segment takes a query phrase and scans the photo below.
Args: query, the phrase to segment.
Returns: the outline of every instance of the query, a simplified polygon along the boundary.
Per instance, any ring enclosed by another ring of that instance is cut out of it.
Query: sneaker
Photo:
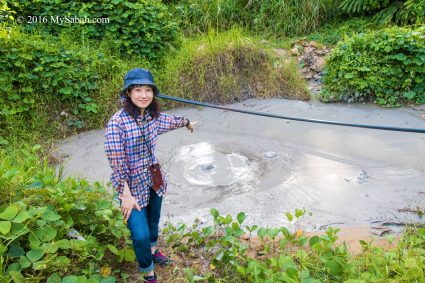
[[[165,256],[164,254],[157,249],[156,249],[154,254],[152,254],[152,259],[154,263],[161,267],[169,266],[173,264],[173,261]]]
[[[155,275],[145,275],[144,278],[144,282],[149,283],[157,283],[157,277],[155,273],[153,274]]]

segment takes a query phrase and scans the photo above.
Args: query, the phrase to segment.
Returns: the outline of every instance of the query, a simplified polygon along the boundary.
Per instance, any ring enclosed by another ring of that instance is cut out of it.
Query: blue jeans
[[[133,246],[138,263],[142,272],[151,272],[154,268],[152,259],[151,248],[157,245],[158,235],[158,227],[162,202],[162,197],[159,197],[154,190],[150,187],[150,198],[148,206],[143,208],[139,212],[137,209],[133,208],[130,216],[128,220],[128,227],[131,233],[131,237],[133,242]]]

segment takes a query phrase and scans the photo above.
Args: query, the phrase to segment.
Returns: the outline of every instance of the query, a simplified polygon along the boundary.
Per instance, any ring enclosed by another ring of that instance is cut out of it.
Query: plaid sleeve
[[[127,167],[125,155],[124,142],[124,132],[119,123],[116,119],[111,119],[108,124],[106,129],[105,136],[106,139],[104,144],[105,152],[109,161],[109,163],[113,171],[110,178],[112,184],[115,190],[120,194],[122,194],[124,187],[124,180],[128,181],[129,171]]]
[[[168,115],[164,113],[160,113],[159,117],[156,119],[157,131],[157,135],[162,134],[175,129],[183,127],[185,123],[185,118],[181,116],[169,115]]]

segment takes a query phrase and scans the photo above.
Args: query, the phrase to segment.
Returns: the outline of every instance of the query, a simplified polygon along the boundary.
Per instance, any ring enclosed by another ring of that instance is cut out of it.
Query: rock
[[[241,237],[241,239],[245,240],[249,240],[250,238],[251,237],[247,234],[243,234]]]
[[[307,47],[309,46],[309,42],[304,39],[305,40],[301,40],[300,42],[302,46]]]
[[[320,49],[322,48],[322,44],[319,43],[315,41],[310,41],[309,44],[310,46],[316,49]]]
[[[297,47],[295,47],[291,49],[290,54],[293,56],[299,56],[300,54]]]
[[[277,157],[277,153],[272,151],[268,151],[270,152],[267,152],[264,154],[266,158],[272,158]]]
[[[278,56],[282,57],[286,57],[288,52],[286,51],[288,50],[282,49],[275,49],[273,50]]]
[[[313,79],[319,82],[321,81],[321,76],[319,74],[315,74],[313,77]]]
[[[309,53],[314,51],[314,49],[313,48],[309,46],[305,46],[303,49],[304,53]]]
[[[314,71],[319,72],[322,70],[324,65],[325,65],[325,60],[321,57],[315,57],[315,61],[313,65],[311,67]]]
[[[305,67],[309,67],[311,66],[315,63],[315,59],[314,54],[313,52],[308,52],[310,53],[306,53],[302,58],[303,63],[304,61],[304,65]]]
[[[307,79],[312,79],[314,75],[313,74],[313,73],[309,71],[305,73],[304,77]]]
[[[259,82],[258,84],[257,82],[256,89],[258,92],[263,92],[264,90],[264,86]]]

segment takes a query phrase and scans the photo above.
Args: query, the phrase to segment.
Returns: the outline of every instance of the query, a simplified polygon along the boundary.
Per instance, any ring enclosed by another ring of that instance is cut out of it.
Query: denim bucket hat
[[[154,79],[152,73],[148,70],[139,68],[135,68],[127,72],[124,78],[124,87],[122,93],[124,93],[126,89],[132,85],[148,85],[152,86],[154,91],[154,95],[160,94],[159,93],[159,91],[157,87],[154,83]]]

